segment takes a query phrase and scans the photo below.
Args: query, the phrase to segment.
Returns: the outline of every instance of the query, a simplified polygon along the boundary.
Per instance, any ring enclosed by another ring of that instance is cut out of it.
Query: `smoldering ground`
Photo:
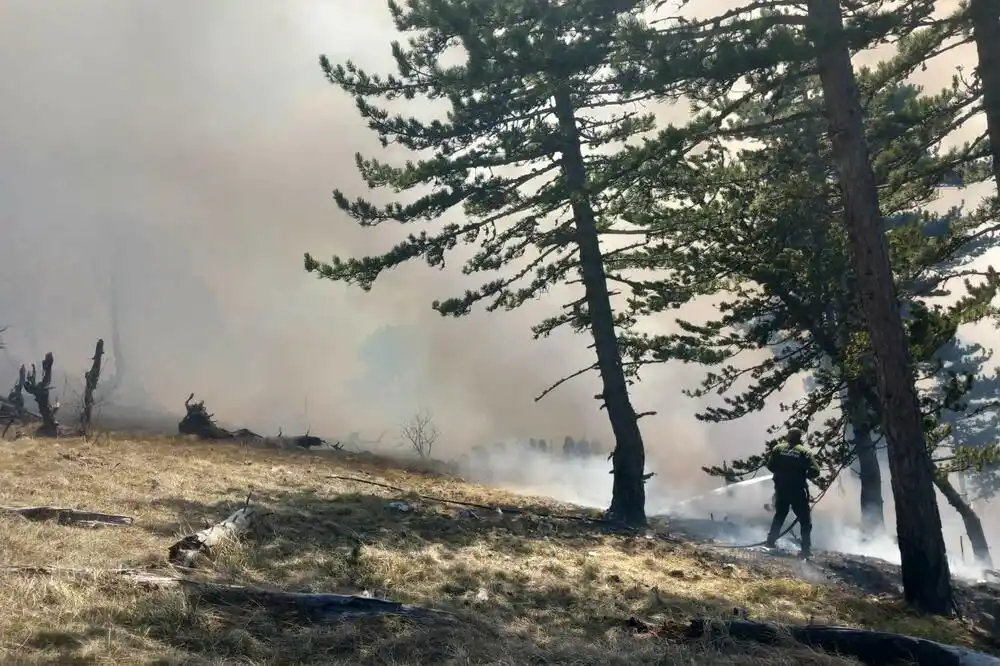
[[[441,454],[452,455],[506,437],[584,435],[610,442],[605,413],[596,410],[597,376],[574,380],[536,404],[532,398],[553,381],[592,362],[586,338],[560,335],[535,343],[528,326],[566,301],[560,293],[515,312],[445,320],[429,309],[431,299],[461,292],[467,285],[455,271],[437,272],[416,264],[385,276],[371,294],[313,279],[302,271],[302,252],[321,258],[379,251],[398,238],[399,229],[362,230],[338,212],[328,193],[337,186],[356,196],[364,193],[352,162],[355,151],[387,157],[364,128],[350,99],[324,82],[316,61],[321,52],[338,62],[350,57],[376,72],[392,68],[388,44],[395,36],[384,4],[323,0],[286,0],[280,3],[92,0],[58,7],[34,0],[9,0],[0,11],[0,54],[9,65],[0,83],[0,322],[10,353],[0,360],[0,381],[10,382],[16,365],[54,351],[58,370],[82,375],[96,337],[112,338],[112,295],[117,299],[122,359],[128,363],[116,401],[175,414],[192,390],[224,421],[269,433],[310,428],[314,433],[393,437],[399,422],[421,406],[430,409],[442,433]],[[731,425],[709,426],[692,418],[699,405],[679,392],[700,380],[701,368],[673,365],[654,370],[632,393],[637,410],[659,412],[643,422],[652,470],[651,504],[661,506],[714,485],[698,468],[760,449],[766,427],[780,419],[776,408]],[[611,489],[606,460],[555,463],[529,456],[518,461],[534,489],[589,503],[604,503]],[[391,324],[405,340],[405,354],[362,353],[374,332]],[[942,84],[954,70],[954,52],[948,65],[921,74],[927,84]],[[408,390],[394,392],[371,378],[405,374]],[[664,120],[683,120],[681,107],[662,108]]]

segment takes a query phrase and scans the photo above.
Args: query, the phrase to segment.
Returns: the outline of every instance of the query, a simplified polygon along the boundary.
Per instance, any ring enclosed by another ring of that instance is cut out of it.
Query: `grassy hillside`
[[[66,506],[135,516],[134,526],[92,529],[28,521],[20,517],[0,517],[0,564],[102,569],[133,567],[168,573],[166,550],[181,535],[226,517],[253,490],[254,500],[270,512],[263,529],[244,544],[221,551],[200,575],[227,582],[300,591],[363,592],[454,612],[455,621],[367,618],[312,624],[269,615],[264,609],[194,603],[177,591],[147,589],[119,577],[70,575],[66,572],[0,571],[0,662],[7,664],[269,663],[404,664],[837,664],[849,662],[791,646],[780,650],[724,643],[685,643],[669,628],[700,614],[728,615],[738,606],[758,618],[879,626],[971,645],[977,638],[961,621],[914,618],[895,599],[865,595],[841,585],[813,584],[779,572],[724,562],[714,550],[674,539],[609,533],[583,521],[512,516],[421,500],[376,486],[329,477],[335,475],[359,477],[446,499],[582,513],[578,510],[360,456],[267,450],[170,438],[140,441],[109,437],[98,441],[22,439],[0,443],[0,504]],[[638,634],[626,623],[631,615],[666,626],[658,635]],[[407,501],[404,512],[390,502]]]

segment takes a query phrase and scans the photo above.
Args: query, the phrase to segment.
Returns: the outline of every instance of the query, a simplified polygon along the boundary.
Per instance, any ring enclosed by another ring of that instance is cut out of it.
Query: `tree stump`
[[[215,423],[213,419],[214,415],[208,412],[203,401],[193,402],[194,392],[185,401],[186,414],[178,425],[179,433],[185,435],[193,435],[205,440],[232,439],[233,434]]]
[[[43,374],[41,380],[38,380],[36,366],[32,364],[30,373],[27,373],[23,384],[23,389],[33,396],[37,404],[42,423],[36,431],[36,436],[43,437],[58,437],[59,431],[59,425],[55,418],[59,407],[58,403],[51,405],[50,396],[54,358],[51,352],[45,355],[42,365]],[[23,365],[20,371],[24,371]]]
[[[91,367],[84,375],[85,381],[83,405],[80,421],[80,426],[85,436],[89,432],[91,424],[94,401],[94,392],[97,388],[100,376],[102,359],[104,354],[104,339],[98,339],[96,345]]]

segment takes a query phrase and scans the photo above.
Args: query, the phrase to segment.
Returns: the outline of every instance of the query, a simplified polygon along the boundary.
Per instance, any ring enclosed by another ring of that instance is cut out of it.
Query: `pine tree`
[[[795,14],[792,3],[762,3],[697,22],[664,27],[659,40],[637,30],[629,39],[636,58],[645,49],[650,85],[669,95],[684,91],[706,110],[693,124],[692,137],[753,137],[793,119],[786,117],[736,129],[724,125],[730,115],[753,99],[764,102],[772,110],[779,108],[792,82],[816,74],[822,82],[824,111],[833,141],[828,165],[834,168],[836,187],[841,190],[844,238],[856,280],[851,293],[858,297],[863,328],[845,346],[861,359],[870,351],[878,387],[875,393],[889,447],[906,599],[924,611],[947,614],[952,608],[950,582],[920,404],[916,393],[908,339],[899,310],[875,178],[865,142],[860,99],[849,53],[906,33],[928,20],[934,3],[923,1],[889,9],[878,3],[855,3],[846,27],[838,0],[811,0],[806,16]],[[798,340],[777,341],[791,350],[768,363],[779,381],[766,388],[772,394],[782,382],[816,359],[796,351]],[[727,280],[728,275],[711,274],[674,283],[652,308],[669,305],[706,282]],[[674,250],[678,254],[698,255],[710,236],[701,228],[699,241]],[[713,195],[707,188],[689,200],[710,210]],[[684,348],[658,352],[661,360],[684,355]],[[753,298],[753,288],[738,286],[735,294],[742,299]],[[678,56],[671,41],[684,40],[686,55]],[[798,309],[796,290],[783,299]],[[740,81],[749,82],[749,89],[733,96]],[[733,385],[740,377],[721,377],[720,383]],[[778,315],[765,309],[762,319],[771,321]],[[853,373],[865,378],[863,363]],[[760,408],[751,401],[737,408]],[[646,146],[647,154],[654,154],[656,146]],[[655,163],[647,165],[646,174],[656,169]]]
[[[640,29],[636,17],[647,5],[640,0],[565,2],[561,0],[414,0],[389,5],[397,30],[410,36],[406,44],[392,43],[398,74],[372,76],[351,62],[336,66],[324,58],[320,61],[329,81],[355,97],[358,109],[384,145],[394,143],[424,155],[400,167],[356,155],[357,167],[369,187],[406,192],[428,187],[430,191],[409,202],[377,206],[365,200],[350,201],[342,191],[334,192],[337,205],[365,228],[392,221],[409,228],[422,225],[384,255],[319,262],[306,254],[305,267],[321,277],[370,289],[380,274],[417,257],[442,270],[450,251],[463,244],[479,246],[473,257],[462,266],[463,274],[494,274],[480,288],[432,304],[441,315],[462,316],[481,303],[489,311],[512,310],[559,284],[582,282],[584,295],[532,329],[537,338],[565,325],[592,334],[597,361],[586,369],[599,369],[603,384],[602,400],[614,431],[612,515],[634,525],[645,524],[644,451],[637,415],[631,404],[617,336],[632,321],[628,312],[614,312],[607,282],[620,273],[617,256],[627,250],[602,248],[601,240],[617,231],[618,220],[607,212],[609,203],[629,191],[637,159],[631,151],[611,151],[625,140],[653,129],[653,117],[636,111],[633,103],[650,96],[634,85],[635,74],[617,50],[624,31]],[[428,122],[393,114],[375,103],[414,99],[445,100],[451,107],[446,117]],[[450,65],[454,52],[461,51],[465,61]],[[442,219],[451,210],[463,221]]]
[[[729,158],[720,153],[700,160],[701,177],[682,195],[691,200],[712,200],[696,215],[667,206],[650,207],[649,223],[670,241],[657,246],[659,261],[673,269],[662,290],[681,300],[712,294],[736,295],[721,304],[722,318],[700,325],[684,322],[682,334],[631,341],[638,363],[674,358],[723,367],[691,394],[698,398],[715,393],[737,394],[698,416],[711,421],[736,420],[760,408],[793,377],[812,373],[809,398],[788,406],[785,425],[808,424],[825,415],[849,387],[871,400],[873,363],[864,343],[864,324],[856,299],[856,280],[840,218],[843,203],[828,163],[830,146],[823,134],[817,81],[808,78],[787,93],[781,119],[795,119],[759,137],[760,148],[744,150]],[[861,72],[862,90],[871,91],[868,132],[879,185],[885,192],[883,212],[902,299],[918,306],[922,298],[947,295],[951,282],[974,275],[990,280],[990,271],[974,271],[968,264],[994,244],[984,240],[981,216],[952,210],[940,215],[912,213],[935,198],[938,189],[956,176],[969,181],[984,177],[969,146],[939,153],[936,147],[953,124],[964,93],[957,87],[927,98],[911,85],[887,82],[880,71]],[[842,446],[846,414],[842,414],[827,429],[812,433],[812,440],[831,467],[852,460],[853,450]],[[752,105],[733,118],[733,126],[760,126],[769,114],[763,105]],[[953,315],[975,320],[992,314],[979,306],[991,295],[983,290],[978,299]],[[766,350],[773,356],[759,363],[740,364],[740,354]],[[920,324],[928,315],[916,309],[911,314],[911,334],[923,338]],[[662,296],[652,288],[645,307],[658,310]],[[933,362],[924,340],[918,355],[922,362]],[[737,471],[755,471],[755,467],[736,461]],[[934,367],[927,365],[925,375],[934,375]],[[750,385],[734,385],[751,377]]]
[[[934,480],[908,342],[901,317],[880,213],[878,191],[865,139],[860,97],[856,84],[849,43],[843,29],[843,11],[840,0],[808,0],[808,25],[817,53],[817,68],[822,85],[834,156],[845,205],[844,217],[858,278],[857,284],[875,364],[883,431],[886,438],[896,512],[905,599],[923,612],[949,615],[955,607],[939,509],[933,489]]]

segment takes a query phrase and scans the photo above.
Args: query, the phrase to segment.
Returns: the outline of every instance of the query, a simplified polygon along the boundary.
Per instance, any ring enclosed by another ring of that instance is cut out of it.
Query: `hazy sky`
[[[364,194],[352,160],[356,150],[380,154],[348,97],[325,81],[316,61],[321,52],[338,62],[350,57],[376,72],[390,68],[389,41],[395,38],[384,3],[340,0],[90,0],[55,4],[41,0],[7,0],[0,4],[0,57],[7,64],[0,85],[0,322],[11,326],[6,340],[14,357],[30,360],[52,350],[59,369],[82,374],[96,337],[112,335],[108,302],[113,282],[119,290],[123,343],[132,391],[142,388],[152,403],[176,411],[192,390],[221,418],[268,432],[306,427],[321,432],[392,430],[403,408],[356,391],[365,369],[358,352],[366,336],[382,325],[412,325],[414,364],[431,374],[411,401],[432,408],[450,445],[458,447],[508,435],[591,433],[610,441],[604,413],[596,410],[597,377],[568,385],[537,405],[531,398],[551,382],[591,361],[587,338],[562,336],[531,343],[528,326],[554,306],[547,302],[518,313],[445,320],[430,310],[430,302],[466,286],[419,263],[386,277],[371,294],[313,278],[302,270],[303,251],[319,257],[373,251],[398,238],[399,228],[364,232],[337,210],[329,193],[336,187]],[[670,367],[635,389],[636,409],[660,411],[642,423],[653,458],[669,450],[672,464],[690,477],[691,465],[758,448],[773,412],[732,427],[710,429],[692,419],[696,405],[679,392],[702,376],[696,367]],[[953,62],[922,75],[924,83],[944,82]],[[11,362],[0,355],[0,379],[10,375]]]

